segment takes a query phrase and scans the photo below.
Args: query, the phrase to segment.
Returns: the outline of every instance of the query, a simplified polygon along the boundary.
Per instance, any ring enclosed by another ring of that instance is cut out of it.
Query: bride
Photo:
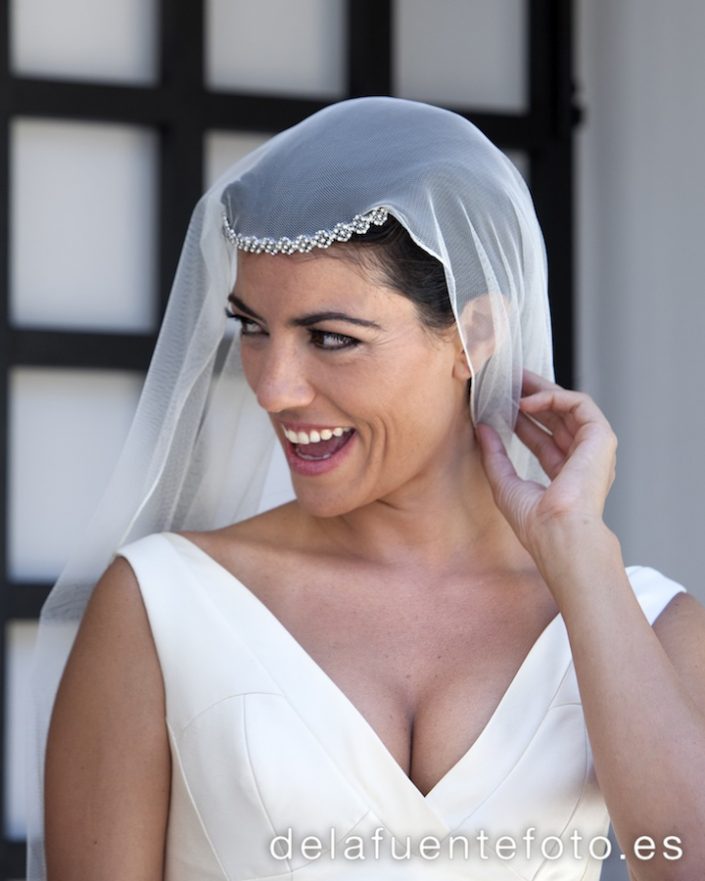
[[[30,826],[29,879],[222,879],[474,878],[598,879],[606,852],[610,819],[633,881],[696,878],[704,862],[705,780],[705,610],[684,588],[647,566],[624,566],[618,539],[602,518],[615,471],[617,439],[594,400],[553,382],[543,243],[527,190],[511,163],[468,122],[445,110],[396,98],[341,101],[271,140],[237,164],[204,196],[194,213],[160,338],[130,437],[99,512],[44,608],[35,665],[37,763],[34,795],[45,815]],[[271,510],[258,511],[274,443],[286,459],[295,497]],[[385,834],[397,850],[377,847]]]

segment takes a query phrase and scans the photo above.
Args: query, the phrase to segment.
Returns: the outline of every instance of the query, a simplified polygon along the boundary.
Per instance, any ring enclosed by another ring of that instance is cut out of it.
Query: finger
[[[478,423],[475,428],[476,434],[479,439],[484,467],[490,483],[495,499],[500,506],[505,494],[509,492],[510,487],[521,483],[512,463],[507,454],[499,434],[489,425],[482,423]]]
[[[525,388],[527,394],[536,391],[547,389],[562,388],[559,384],[527,368],[523,368],[522,375],[522,392]]]
[[[597,419],[602,419],[608,424],[605,416],[590,396],[584,392],[565,388],[554,382],[524,367],[524,386],[526,393],[520,400],[536,395],[541,392],[552,391],[559,393],[567,400],[571,398],[584,401],[593,408]],[[554,433],[559,430],[560,420],[565,423],[566,417],[570,415],[570,410],[566,413],[558,412],[552,413],[547,412],[541,415],[541,419]],[[571,425],[570,430],[574,433],[575,425]],[[531,409],[532,405],[525,409]]]
[[[617,438],[608,425],[606,427],[600,424],[590,423],[582,426],[576,438],[576,447],[568,462],[572,467],[605,475],[605,479],[611,484],[616,467]]]
[[[528,416],[519,412],[515,429],[517,435],[536,457],[547,475],[552,480],[557,476],[564,464],[566,459],[565,453],[559,447],[551,434],[532,421]]]
[[[528,398],[522,398],[519,403],[520,409],[520,414],[523,411],[525,416],[538,423],[551,433],[557,445],[566,456],[570,451],[573,445],[574,435],[568,429],[562,416],[548,411],[544,411],[530,412],[532,408],[533,404],[526,405],[524,401],[531,400]]]
[[[544,493],[544,487],[531,481],[523,481],[518,475],[505,449],[501,438],[493,428],[480,422],[476,427],[476,434],[481,446],[482,460],[495,503],[521,541],[524,543],[522,523],[525,519],[525,512],[530,511],[536,501],[536,496]]]
[[[543,415],[550,413],[562,419],[569,431],[574,435],[582,425],[594,423],[611,429],[605,416],[589,395],[585,393],[559,388],[539,391],[521,400],[522,410],[534,416]]]

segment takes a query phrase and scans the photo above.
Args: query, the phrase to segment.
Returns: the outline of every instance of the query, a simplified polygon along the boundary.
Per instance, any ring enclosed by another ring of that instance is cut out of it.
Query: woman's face
[[[261,406],[268,412],[286,455],[298,501],[312,515],[333,517],[437,478],[439,469],[453,468],[467,444],[468,412],[466,398],[468,372],[455,326],[443,338],[424,329],[412,301],[378,282],[373,275],[343,257],[327,255],[260,255],[240,252],[236,285],[228,306],[241,323],[241,355],[245,375]]]

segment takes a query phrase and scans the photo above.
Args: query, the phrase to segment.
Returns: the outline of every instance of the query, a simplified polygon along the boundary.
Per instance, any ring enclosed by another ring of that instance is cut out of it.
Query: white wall
[[[705,43],[705,4],[698,0],[578,0],[578,70],[587,119],[578,139],[578,156],[579,360],[577,385],[592,394],[606,413],[619,437],[617,478],[609,498],[606,518],[621,540],[626,562],[654,565],[705,601],[705,465],[702,458],[705,435],[705,288],[700,259],[705,252],[705,171],[702,160],[705,129],[702,48]]]

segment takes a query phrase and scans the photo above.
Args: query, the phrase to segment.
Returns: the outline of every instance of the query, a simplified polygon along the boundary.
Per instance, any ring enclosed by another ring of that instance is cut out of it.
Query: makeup
[[[356,433],[354,428],[339,437],[335,437],[315,443],[303,444],[295,444],[287,438],[283,436],[283,442],[287,461],[292,471],[304,476],[315,476],[330,472],[342,463],[356,443]]]

